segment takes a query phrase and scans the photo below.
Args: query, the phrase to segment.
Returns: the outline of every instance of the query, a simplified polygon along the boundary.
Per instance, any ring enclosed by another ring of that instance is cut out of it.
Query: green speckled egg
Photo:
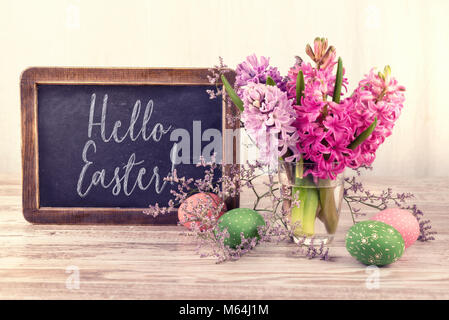
[[[218,221],[218,227],[222,232],[226,228],[229,234],[229,238],[225,238],[224,244],[232,248],[236,248],[241,242],[241,237],[240,235],[242,231],[245,237],[246,238],[250,238],[259,237],[258,232],[258,227],[266,224],[262,216],[254,210],[249,209],[245,208],[236,208],[225,213]]]
[[[404,241],[401,235],[396,229],[385,223],[377,221],[363,221],[352,226],[349,230],[346,236],[346,248],[351,255],[359,261],[367,265],[374,265],[381,266],[393,263],[401,257],[404,251],[405,246]]]

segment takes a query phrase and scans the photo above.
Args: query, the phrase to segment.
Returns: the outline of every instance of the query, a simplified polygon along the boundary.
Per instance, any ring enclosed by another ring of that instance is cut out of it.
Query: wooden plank
[[[344,247],[344,235],[352,223],[348,212],[345,208],[331,253],[332,261],[326,262],[292,256],[294,245],[288,242],[277,244],[263,244],[237,262],[218,264],[211,258],[201,259],[195,252],[195,243],[191,237],[183,235],[184,229],[176,226],[45,225],[28,224],[21,215],[21,187],[13,177],[0,182],[0,273],[0,298],[19,299],[193,299],[449,299],[449,222],[446,215],[449,210],[449,183],[447,179],[366,179],[367,186],[373,190],[381,190],[386,182],[396,191],[411,191],[417,195],[416,202],[422,209],[438,231],[437,240],[429,243],[417,243],[408,249],[400,260],[393,264],[379,269],[379,289],[368,289],[365,284],[369,275],[364,266],[349,256]],[[70,266],[78,266],[80,274],[80,289],[66,289],[66,268]],[[254,199],[247,192],[241,196],[242,206],[250,204]],[[375,211],[367,211],[368,216]]]

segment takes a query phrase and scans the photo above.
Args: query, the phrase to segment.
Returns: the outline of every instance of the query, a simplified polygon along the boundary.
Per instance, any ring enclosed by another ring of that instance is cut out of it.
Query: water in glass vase
[[[333,239],[337,229],[343,196],[343,187],[344,177],[343,173],[336,176],[335,179],[320,179],[315,177],[311,174],[314,164],[301,161],[295,162],[288,162],[281,160],[279,162],[279,179],[282,191],[283,200],[283,210],[288,213],[289,219],[289,226],[293,232],[293,240],[298,243],[300,242],[306,245],[314,244],[318,246],[331,243]]]

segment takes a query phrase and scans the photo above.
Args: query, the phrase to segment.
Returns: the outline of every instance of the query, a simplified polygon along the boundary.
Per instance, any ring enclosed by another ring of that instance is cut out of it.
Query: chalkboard
[[[210,99],[205,90],[214,88],[207,82],[207,69],[113,69],[31,68],[24,72],[21,78],[23,158],[23,207],[25,219],[37,223],[119,223],[142,224],[150,223],[165,224],[176,223],[176,212],[154,218],[143,214],[142,210],[150,205],[166,206],[173,197],[169,191],[178,185],[162,180],[176,171],[178,176],[197,178],[203,176],[203,168],[195,165],[202,156],[207,160],[215,153],[219,162],[230,155],[225,155],[226,129],[237,129],[227,124],[226,117],[235,114],[234,106],[226,104],[226,99]],[[238,198],[225,199],[230,208],[237,206]],[[232,159],[237,162],[234,147]]]

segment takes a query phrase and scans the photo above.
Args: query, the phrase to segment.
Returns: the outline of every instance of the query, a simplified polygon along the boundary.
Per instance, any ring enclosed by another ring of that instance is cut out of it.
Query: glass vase
[[[293,230],[293,240],[307,245],[314,245],[318,246],[331,243],[337,230],[344,190],[344,173],[338,175],[333,179],[320,179],[315,177],[310,173],[314,168],[314,164],[299,162],[288,162],[280,160],[278,170],[281,189],[283,200],[283,210],[288,216],[290,230]]]

